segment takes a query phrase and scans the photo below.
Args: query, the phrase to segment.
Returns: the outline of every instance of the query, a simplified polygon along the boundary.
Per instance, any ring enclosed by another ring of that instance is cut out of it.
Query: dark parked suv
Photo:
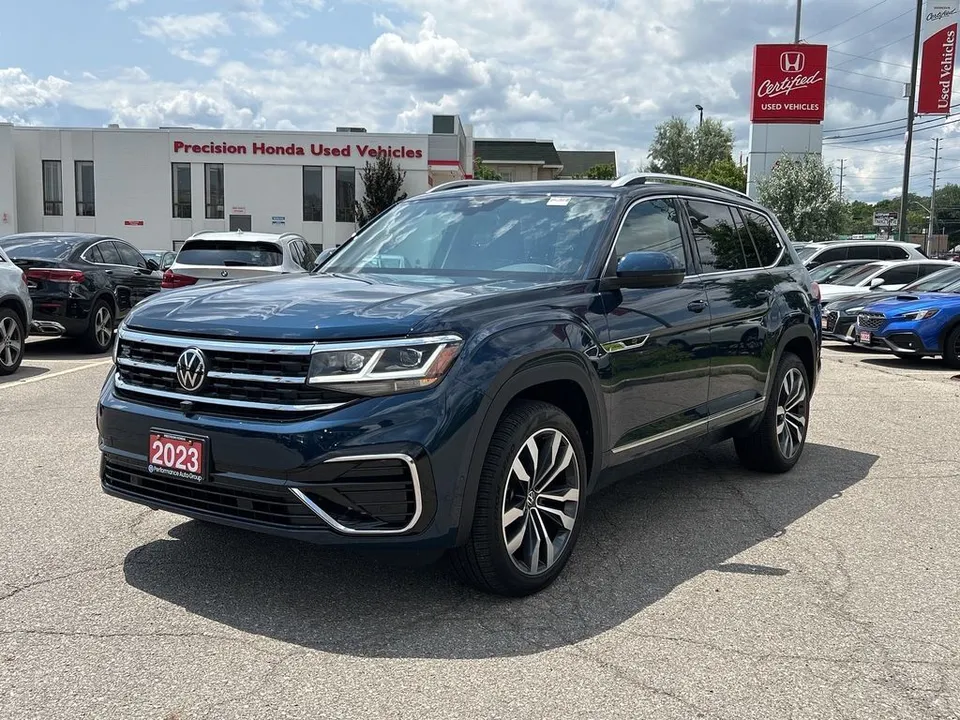
[[[810,400],[820,367],[819,294],[774,216],[740,193],[678,177],[635,174],[611,181],[560,181],[443,187],[394,206],[334,253],[313,274],[223,283],[156,296],[133,310],[119,329],[115,366],[102,391],[98,415],[104,491],[114,496],[204,520],[315,542],[423,552],[447,551],[462,578],[488,591],[519,596],[542,589],[559,574],[574,548],[589,498],[602,485],[698,447],[732,437],[745,466],[770,473],[792,469],[805,445]]]

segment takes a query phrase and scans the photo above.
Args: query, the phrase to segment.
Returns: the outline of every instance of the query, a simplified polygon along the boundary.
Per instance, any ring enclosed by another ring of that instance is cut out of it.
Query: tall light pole
[[[701,125],[702,127],[703,121],[703,115],[704,109],[702,105],[696,103],[695,107],[699,112],[699,125]]]
[[[796,12],[795,35],[795,43],[798,44],[800,43],[801,35],[801,20],[802,0],[797,0]]]
[[[923,13],[923,0],[917,0],[911,74],[910,78],[904,162],[901,203],[899,221],[899,241],[905,241],[908,228],[907,216],[909,187],[915,110],[917,77]]]

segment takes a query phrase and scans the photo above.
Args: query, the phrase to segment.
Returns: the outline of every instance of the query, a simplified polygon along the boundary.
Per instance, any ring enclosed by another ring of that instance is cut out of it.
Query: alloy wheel
[[[6,367],[13,367],[19,359],[22,349],[23,339],[18,325],[14,319],[10,317],[0,319],[0,364]]]
[[[509,471],[502,506],[502,531],[508,554],[516,568],[526,575],[539,575],[551,569],[566,547],[576,523],[581,491],[581,473],[575,450],[568,437],[557,429],[549,428],[537,431],[526,440],[515,457]]]
[[[94,318],[95,332],[95,338],[100,347],[106,347],[111,343],[113,331],[112,324],[112,319],[110,311],[106,306],[100,306],[97,311]]]
[[[779,446],[784,458],[789,459],[793,458],[801,449],[806,429],[806,418],[807,392],[805,380],[800,370],[794,367],[789,369],[784,377],[780,390],[777,407],[777,424],[776,429]]]

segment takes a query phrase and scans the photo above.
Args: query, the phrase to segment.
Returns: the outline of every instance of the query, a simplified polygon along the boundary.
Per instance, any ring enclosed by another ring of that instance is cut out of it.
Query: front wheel
[[[554,581],[567,562],[579,535],[587,476],[585,456],[578,430],[568,416],[555,406],[544,402],[520,401],[510,406],[501,419],[488,448],[479,483],[477,502],[471,534],[466,544],[452,552],[452,566],[461,580],[484,591],[509,596],[525,596],[542,590]]]
[[[960,326],[956,326],[946,337],[942,354],[943,361],[946,366],[952,369],[960,369]]]
[[[792,469],[799,459],[805,444],[809,417],[809,381],[805,367],[799,357],[791,353],[784,353],[777,370],[772,392],[758,427],[750,435],[735,438],[735,447],[741,463],[749,469],[769,473],[783,473]]]

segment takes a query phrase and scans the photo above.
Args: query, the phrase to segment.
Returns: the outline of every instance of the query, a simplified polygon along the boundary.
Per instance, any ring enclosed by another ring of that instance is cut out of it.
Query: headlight
[[[309,383],[348,393],[375,396],[430,387],[441,380],[458,355],[462,344],[462,339],[455,335],[318,346],[312,354],[308,378]]]
[[[939,312],[939,309],[927,309],[905,313],[900,316],[900,319],[913,321],[924,320],[931,318]]]

